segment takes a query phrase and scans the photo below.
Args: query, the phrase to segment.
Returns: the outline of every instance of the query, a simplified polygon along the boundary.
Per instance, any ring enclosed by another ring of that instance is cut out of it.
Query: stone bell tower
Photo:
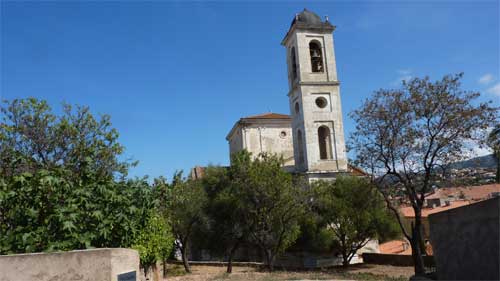
[[[333,32],[336,28],[326,18],[325,22],[315,13],[305,10],[295,16],[287,33],[281,44],[286,47],[288,69],[289,91],[288,95],[292,120],[292,128],[295,164],[296,172],[305,173],[309,180],[334,178],[338,172],[347,172],[347,163],[342,116],[339,83],[337,76],[333,39]]]

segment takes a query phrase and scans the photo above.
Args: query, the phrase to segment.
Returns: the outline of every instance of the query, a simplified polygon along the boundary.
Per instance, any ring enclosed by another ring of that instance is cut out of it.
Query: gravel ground
[[[255,268],[249,267],[237,266],[233,267],[233,273],[229,275],[225,273],[226,267],[215,266],[193,265],[192,268],[193,273],[174,277],[169,277],[165,280],[186,281],[214,281],[221,280],[238,281],[242,280],[255,281],[308,280],[407,280],[413,273],[413,267],[399,267],[384,265],[368,265],[364,264],[354,266],[346,271],[339,268],[327,269],[320,271],[300,271],[296,272],[290,271],[277,271],[272,273],[262,272]],[[171,271],[182,275],[182,267],[178,265],[171,265]]]

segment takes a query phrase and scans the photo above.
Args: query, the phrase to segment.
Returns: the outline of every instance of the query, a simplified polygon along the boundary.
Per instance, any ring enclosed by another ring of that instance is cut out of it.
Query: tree
[[[157,270],[156,265],[157,261],[162,260],[163,256],[165,252],[169,253],[172,249],[174,239],[169,225],[165,219],[157,214],[152,213],[148,218],[144,227],[137,236],[132,247],[139,252],[141,266],[144,270],[145,278],[150,268],[157,274]]]
[[[500,183],[500,124],[496,124],[496,125],[492,130],[488,136],[488,141],[487,139],[488,144],[491,148],[493,151],[493,157],[496,159],[497,163],[496,176],[496,180],[495,178],[496,183]]]
[[[0,106],[2,117],[0,121],[0,176],[8,176],[19,175],[25,172],[33,173],[41,169],[49,170],[57,168],[61,168],[71,172],[65,175],[75,180],[81,180],[90,171],[100,178],[118,176],[125,176],[132,163],[120,161],[119,157],[124,149],[122,145],[118,143],[118,132],[111,127],[110,116],[104,114],[100,119],[93,116],[88,107],[72,106],[64,103],[62,114],[58,116],[54,114],[46,101],[33,98],[26,99],[15,99],[11,101],[4,101],[4,106]]]
[[[209,201],[207,210],[207,214],[209,218],[209,224],[210,242],[208,246],[213,252],[222,254],[227,257],[227,273],[231,273],[233,258],[236,252],[241,245],[246,242],[250,231],[249,227],[244,222],[244,210],[236,191],[232,184],[235,178],[231,168],[217,167],[209,166],[206,170],[203,178],[202,183],[208,195]]]
[[[191,272],[188,259],[188,252],[191,238],[195,228],[206,221],[206,217],[205,212],[207,204],[207,197],[202,185],[199,181],[182,178],[182,172],[175,173],[175,175],[168,193],[167,208],[168,210],[173,232],[176,239],[175,242],[176,247],[181,251],[184,267],[187,273]]]
[[[330,232],[339,245],[343,261],[343,266],[347,267],[358,250],[365,246],[370,240],[378,238],[383,239],[393,238],[398,236],[398,227],[396,222],[390,215],[381,196],[368,180],[364,178],[352,177],[345,176],[337,178],[335,182],[319,181],[313,184],[314,197],[313,204],[313,208],[320,216],[323,224]]]
[[[491,107],[489,103],[475,102],[480,93],[461,90],[460,80],[463,74],[445,76],[441,81],[431,82],[429,78],[415,78],[408,82],[403,82],[402,89],[388,90],[380,89],[363,103],[361,107],[349,114],[356,123],[356,131],[352,134],[350,146],[356,151],[358,165],[372,172],[377,188],[383,195],[389,208],[393,211],[406,238],[410,241],[415,267],[415,275],[424,274],[421,211],[426,195],[437,180],[436,170],[444,168],[449,164],[464,158],[466,150],[471,148],[467,145],[472,141],[485,140],[484,130],[491,126],[497,117],[497,108]],[[391,199],[397,196],[403,196],[407,203],[411,205],[415,213],[415,219],[410,230],[405,229],[399,216],[398,211]]]
[[[251,161],[251,154],[243,150],[232,158],[231,168],[233,175],[232,187],[236,193],[236,197],[240,199],[243,212],[243,220],[249,230],[250,240],[261,248],[265,254],[268,268],[272,272],[276,256],[284,251],[296,240],[300,233],[299,221],[304,211],[304,202],[305,198],[302,186],[292,181],[292,175],[283,170],[283,159],[275,155],[263,153]]]
[[[86,183],[82,182],[76,183],[67,179],[68,170],[56,170],[51,171],[43,170],[0,179],[0,233],[0,253],[4,254],[62,250],[82,249],[96,247],[130,247],[137,233],[142,227],[148,212],[153,207],[150,203],[150,186],[143,180],[132,180],[116,182],[110,179],[102,180],[94,179]],[[91,174],[85,177],[92,178]]]
[[[143,227],[149,212],[153,207],[150,186],[145,179],[124,179],[131,163],[119,161],[123,148],[118,142],[118,133],[111,125],[110,116],[94,117],[86,107],[77,107],[74,111],[70,105],[65,105],[62,114],[56,116],[45,101],[30,98],[7,101],[1,106],[0,139],[0,254],[79,249],[95,247],[130,247],[137,234]]]

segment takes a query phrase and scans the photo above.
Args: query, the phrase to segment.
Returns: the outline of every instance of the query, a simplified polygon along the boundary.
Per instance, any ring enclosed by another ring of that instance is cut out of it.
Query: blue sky
[[[193,165],[228,164],[228,145],[224,137],[240,117],[266,112],[289,113],[287,95],[288,91],[285,50],[280,44],[295,14],[306,7],[322,16],[328,15],[332,23],[337,26],[334,37],[346,135],[353,130],[353,122],[346,116],[376,89],[397,87],[399,79],[427,75],[436,80],[448,73],[465,72],[463,88],[482,92],[482,100],[489,99],[500,105],[499,40],[499,0],[486,1],[437,1],[433,2],[397,1],[350,2],[344,1],[306,2],[220,2],[112,1],[103,3],[82,1],[30,2],[1,2],[1,28],[0,99],[12,99],[32,96],[47,100],[58,110],[62,102],[88,105],[94,113],[109,113],[126,149],[124,157],[139,160],[139,166],[130,171],[132,176],[171,176],[176,169],[189,170]]]

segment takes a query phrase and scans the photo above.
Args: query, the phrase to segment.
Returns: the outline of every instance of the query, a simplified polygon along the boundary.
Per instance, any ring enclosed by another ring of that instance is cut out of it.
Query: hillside
[[[472,158],[471,159],[458,162],[451,164],[450,167],[454,169],[476,168],[481,168],[492,169],[496,168],[496,161],[492,154],[488,155]]]

